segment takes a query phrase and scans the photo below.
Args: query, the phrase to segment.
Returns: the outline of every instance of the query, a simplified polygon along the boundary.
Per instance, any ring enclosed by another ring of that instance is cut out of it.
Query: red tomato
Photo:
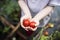
[[[26,27],[28,27],[30,23],[31,22],[27,19],[24,19],[23,21],[23,25]]]
[[[37,23],[34,22],[30,22],[30,27],[35,28],[36,27],[35,24]]]
[[[49,35],[48,31],[44,31],[44,35],[47,36]]]

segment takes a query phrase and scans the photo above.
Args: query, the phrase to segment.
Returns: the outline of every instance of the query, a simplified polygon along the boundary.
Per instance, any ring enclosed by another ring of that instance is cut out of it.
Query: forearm
[[[29,9],[25,2],[22,0],[20,0],[18,1],[19,5],[25,14],[26,15],[31,17],[31,14]]]
[[[42,19],[50,13],[53,9],[53,7],[48,6],[45,8],[36,15],[33,19],[33,20],[37,20],[38,21]]]

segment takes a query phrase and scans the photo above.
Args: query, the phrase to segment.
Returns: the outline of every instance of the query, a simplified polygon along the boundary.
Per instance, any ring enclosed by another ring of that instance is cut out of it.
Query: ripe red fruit
[[[31,22],[27,19],[24,19],[23,21],[23,25],[26,27],[28,27],[30,23]]]
[[[37,27],[34,25],[37,23],[33,22],[32,23],[31,21],[29,26],[33,28]]]
[[[47,36],[49,35],[48,31],[44,31],[44,35]]]

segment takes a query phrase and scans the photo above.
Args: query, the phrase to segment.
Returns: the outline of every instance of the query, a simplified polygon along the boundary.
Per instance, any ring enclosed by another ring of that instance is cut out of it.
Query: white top
[[[26,4],[27,4],[31,12],[32,17],[33,17],[40,11],[45,7],[48,6],[60,6],[60,0],[26,0]],[[37,27],[41,27],[47,24],[50,19],[51,14],[50,16],[49,14],[49,16],[47,16],[41,21],[39,26]],[[22,17],[24,14],[22,10],[22,12]]]

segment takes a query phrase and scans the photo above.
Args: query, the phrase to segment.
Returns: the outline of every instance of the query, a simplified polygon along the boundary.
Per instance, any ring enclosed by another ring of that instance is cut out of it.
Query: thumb
[[[39,21],[38,20],[34,20],[34,22],[36,22],[35,26],[38,26],[39,25]]]

